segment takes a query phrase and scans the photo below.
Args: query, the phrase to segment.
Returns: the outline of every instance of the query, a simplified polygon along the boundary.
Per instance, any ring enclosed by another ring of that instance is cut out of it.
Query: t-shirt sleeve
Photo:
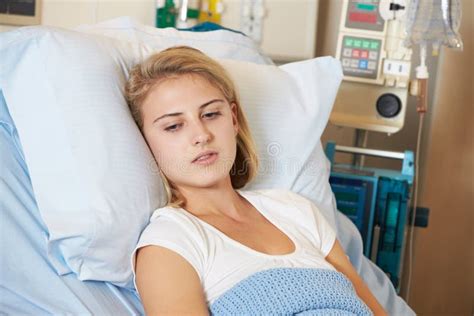
[[[134,285],[136,287],[135,278],[136,280],[135,267],[136,253],[138,249],[150,245],[155,245],[167,248],[175,252],[181,256],[192,265],[202,282],[202,278],[204,269],[204,246],[202,238],[195,226],[188,220],[178,214],[171,216],[168,214],[156,214],[156,210],[148,225],[143,231],[135,248],[131,256],[131,261]]]
[[[310,200],[310,209],[314,217],[317,233],[318,231],[320,242],[320,248],[325,258],[329,254],[336,240],[336,235],[335,231],[331,226],[317,206],[312,202]]]
[[[336,233],[335,231],[323,214],[315,204],[309,199],[297,193],[288,190],[289,198],[294,202],[295,206],[301,209],[305,209],[305,214],[309,214],[310,218],[307,223],[309,226],[309,230],[315,234],[316,243],[325,258],[328,255],[333,246],[336,239]]]

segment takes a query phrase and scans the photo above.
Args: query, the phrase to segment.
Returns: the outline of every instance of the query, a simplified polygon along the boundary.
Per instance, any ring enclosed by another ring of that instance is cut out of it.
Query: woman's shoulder
[[[168,206],[164,206],[155,210],[150,217],[149,222],[143,232],[151,231],[155,232],[160,230],[160,234],[165,235],[168,233],[187,235],[193,235],[193,237],[203,236],[202,229],[197,221],[184,210],[181,208],[172,207]]]
[[[183,257],[194,267],[201,279],[202,278],[208,251],[208,244],[202,230],[191,220],[184,214],[185,210],[169,207],[163,207],[155,210],[152,214],[149,222],[142,231],[137,244],[135,250],[142,247],[149,245],[161,246],[170,249]]]
[[[182,217],[181,212],[180,214],[181,209],[176,207],[167,206],[163,206],[154,210],[150,218],[150,222],[166,219],[176,219]]]
[[[163,207],[155,210],[150,218],[149,222],[144,228],[140,236],[139,243],[148,243],[152,241],[159,241],[165,244],[174,245],[181,249],[196,249],[196,253],[206,250],[207,240],[206,233],[198,222],[186,215],[186,211],[182,209],[170,207]]]

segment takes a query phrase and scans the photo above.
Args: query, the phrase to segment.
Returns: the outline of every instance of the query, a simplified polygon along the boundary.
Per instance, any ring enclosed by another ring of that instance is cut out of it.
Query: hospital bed
[[[32,315],[55,314],[88,315],[140,315],[144,312],[136,291],[129,287],[115,285],[111,282],[87,280],[80,280],[75,273],[63,273],[59,275],[54,263],[49,260],[50,249],[47,245],[49,233],[39,210],[24,149],[22,144],[6,98],[2,93],[0,97],[0,180],[1,214],[0,229],[2,250],[0,269],[0,313],[10,315]],[[363,255],[362,241],[359,232],[352,222],[344,215],[336,210],[334,198],[330,190],[324,193],[328,201],[325,215],[336,230],[339,239],[354,266],[377,298],[391,315],[407,315],[414,314],[408,305],[398,296],[389,279],[379,268]],[[246,53],[247,47],[236,49],[238,42],[229,43],[234,48],[219,50],[220,56],[216,52],[216,43],[220,36],[209,32],[206,40],[190,40],[163,38],[163,47],[179,43],[195,46],[216,57],[233,58],[263,64],[272,64],[271,60],[259,51],[253,55]],[[137,35],[146,36],[146,32],[155,32],[131,20],[121,18],[93,27],[84,26],[80,31],[92,33],[100,33],[105,36],[131,40],[136,39]],[[315,188],[302,183],[296,183],[290,188],[308,197]],[[312,159],[327,162],[319,142],[311,154]],[[328,188],[327,178],[322,177],[321,185]],[[28,87],[24,87],[24,91],[28,94]],[[223,40],[221,45],[227,44]]]

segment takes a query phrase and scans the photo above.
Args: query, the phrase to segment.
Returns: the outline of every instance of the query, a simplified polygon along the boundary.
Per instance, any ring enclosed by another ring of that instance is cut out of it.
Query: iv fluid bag
[[[433,53],[436,55],[441,44],[451,48],[462,50],[463,46],[462,40],[458,32],[461,21],[461,5],[460,0],[411,0],[408,8],[407,17],[407,36],[405,42],[406,47],[413,45],[425,45],[431,43],[433,47]]]

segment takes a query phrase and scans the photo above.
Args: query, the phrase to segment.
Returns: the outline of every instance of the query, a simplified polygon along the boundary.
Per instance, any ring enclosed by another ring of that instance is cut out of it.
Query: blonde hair
[[[237,119],[239,126],[237,137],[237,151],[234,163],[229,173],[231,178],[232,188],[237,189],[241,188],[254,179],[257,173],[259,163],[255,144],[251,135],[247,120],[241,108],[239,99],[234,84],[226,71],[219,63],[198,50],[187,46],[175,46],[151,55],[143,62],[134,66],[131,71],[125,87],[125,96],[136,124],[143,133],[143,126],[142,105],[153,86],[163,80],[179,77],[183,75],[197,75],[205,79],[211,84],[219,89],[229,103],[236,103]],[[185,198],[159,168],[167,195],[167,206],[176,207],[181,207],[186,203]]]

